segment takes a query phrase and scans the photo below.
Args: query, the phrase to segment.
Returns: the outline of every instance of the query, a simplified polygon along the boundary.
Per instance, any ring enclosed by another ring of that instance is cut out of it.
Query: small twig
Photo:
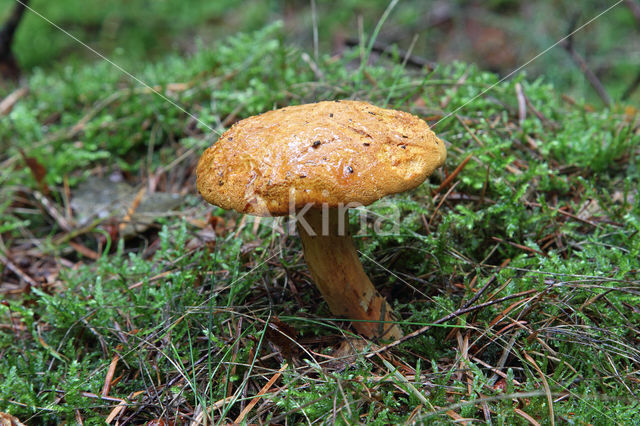
[[[278,379],[281,375],[284,370],[289,366],[286,362],[271,378],[260,390],[256,395],[251,401],[238,416],[233,424],[241,424],[245,417],[253,408],[259,401],[264,394],[269,391],[269,390]]]
[[[97,331],[88,321],[87,318],[89,317],[83,317],[79,318],[79,320],[97,339],[98,340],[101,347],[103,353],[105,357],[108,356],[107,344],[103,336],[99,333]]]
[[[539,422],[537,421],[531,416],[530,415],[519,408],[513,408],[514,412],[522,417],[526,420],[532,425],[535,426],[541,426]]]
[[[547,398],[548,402],[549,418],[551,426],[555,426],[555,419],[552,394],[547,380],[545,374],[532,357],[528,353],[522,352],[525,358],[536,370],[540,376]]]
[[[315,62],[305,51],[301,55],[301,59],[307,64],[314,74],[317,80],[322,81],[324,80],[324,74],[318,66],[317,63],[317,58]]]
[[[79,395],[86,398],[94,399],[98,399],[111,402],[116,402],[121,403],[119,402],[125,401],[121,398],[98,395],[94,393],[84,391],[80,391]],[[57,394],[61,394],[63,396],[65,395],[65,391],[60,389],[56,389],[55,391]]]
[[[480,204],[484,204],[485,200],[485,197],[486,193],[489,183],[490,171],[491,165],[490,163],[487,165],[485,179],[481,193],[480,198]]]
[[[207,415],[206,413],[213,413],[213,411],[218,409],[226,405],[232,401],[235,396],[234,395],[221,399],[215,402],[211,405],[207,407],[199,406],[199,409],[191,422],[189,426],[199,426],[203,424],[204,416]],[[131,416],[127,421],[132,418]]]
[[[68,175],[65,174],[63,177],[63,190],[62,192],[64,204],[64,217],[69,223],[73,223],[73,215],[71,207],[71,196]]]
[[[526,251],[534,253],[541,255],[545,257],[549,257],[547,254],[539,250],[530,248],[530,247],[509,241],[496,237],[491,237],[494,241],[507,244],[520,249]]]
[[[495,383],[499,375],[497,371],[499,371],[503,369],[516,341],[520,331],[515,331],[517,332],[513,333],[509,341],[505,347],[495,367],[491,369],[495,372],[489,380],[489,382],[492,386]]]
[[[545,207],[558,213],[576,220],[583,223],[597,228],[600,224],[584,219],[583,219],[574,214],[570,213],[559,208],[554,208],[549,206],[545,206]],[[525,204],[530,207],[534,207],[543,208],[542,204],[535,202],[531,202],[525,201]]]
[[[4,264],[11,271],[24,281],[33,286],[37,287],[39,285],[36,281],[23,271],[9,259],[0,252],[0,262]]]
[[[236,121],[237,116],[242,110],[246,105],[245,103],[238,103],[238,105],[225,117],[221,123],[222,128],[223,127],[227,127],[231,124]]]
[[[523,91],[523,93],[528,109],[530,109],[542,123],[543,125],[548,126],[554,129],[558,127],[557,123],[552,121],[548,118],[543,115],[533,104]]]
[[[313,41],[314,59],[317,63],[319,59],[319,48],[318,33],[317,6],[315,0],[311,0],[312,27],[313,29]]]
[[[508,377],[506,373],[503,372],[498,368],[499,366],[494,367],[484,361],[480,359],[475,356],[472,356],[471,359],[475,362],[487,368],[491,371],[499,376],[506,381]],[[514,385],[519,386],[523,384],[516,380],[517,379],[512,379],[511,381]],[[492,383],[492,380],[490,378],[489,383]],[[504,365],[501,367],[499,368],[504,368]]]
[[[596,75],[591,70],[582,56],[575,50],[573,42],[573,36],[578,19],[577,16],[572,19],[567,35],[567,39],[562,42],[562,45],[575,63],[580,69],[605,105],[609,107],[612,102],[606,90]]]
[[[105,423],[109,424],[125,409],[126,409],[129,404],[127,400],[121,399],[118,405],[113,409],[109,415],[105,420]],[[128,399],[132,399],[146,392],[144,391],[137,391],[130,394]]]
[[[66,233],[56,237],[52,240],[53,244],[57,245],[66,243],[74,238],[87,233],[91,232],[106,219],[102,218],[97,218],[92,222],[87,225],[80,228],[73,229]]]
[[[456,168],[441,184],[437,189],[432,192],[432,195],[436,195],[450,184],[463,169],[471,158],[472,158],[472,154],[469,154]]]
[[[33,191],[32,194],[33,196],[39,203],[43,208],[56,222],[60,227],[60,228],[66,232],[70,232],[73,230],[73,226],[69,223],[62,213],[58,211],[58,208],[47,198],[43,194],[38,191]]]
[[[472,298],[462,306],[462,309],[466,309],[478,300],[481,296],[488,288],[496,277],[498,273],[510,263],[511,259],[509,258],[502,262],[502,263],[496,271],[490,277],[482,288],[476,292]]]
[[[21,87],[10,94],[0,101],[0,116],[3,116],[9,114],[18,100],[19,100],[28,94],[29,90],[28,87]]]
[[[119,360],[119,355],[116,354],[113,358],[110,364],[106,375],[105,380],[101,394],[102,397],[107,397],[109,394],[114,374],[115,374],[116,367]]]
[[[143,187],[139,190],[130,206],[122,220],[122,221],[119,225],[119,232],[123,232],[126,227],[131,221],[132,216],[138,208],[142,199],[146,192],[146,186],[141,186]]]
[[[629,99],[630,97],[640,85],[640,72],[639,72],[634,79],[625,90],[620,98],[625,101]]]
[[[425,227],[427,231],[429,230],[432,223],[433,223],[434,219],[440,208],[450,195],[456,187],[458,185],[459,181],[455,183],[454,183],[441,199],[436,207],[433,212],[428,222],[425,221]]]
[[[515,87],[518,104],[519,124],[521,128],[526,118],[527,106],[526,98],[525,98],[522,86],[520,83],[516,83]]]
[[[82,244],[76,242],[72,240],[71,240],[67,243],[75,250],[82,255],[88,258],[93,260],[97,260],[100,258],[100,254],[95,251],[90,249]]]
[[[421,57],[409,54],[409,52],[398,48],[397,50],[399,58],[400,57],[405,59],[407,65],[409,65],[420,68],[425,68],[429,71],[432,71],[436,68],[437,64],[431,61],[429,61]],[[389,50],[391,46],[376,42],[371,46],[371,51],[381,55],[390,53]],[[356,39],[349,38],[344,42],[347,47],[355,47],[361,45],[361,41]]]
[[[476,143],[482,147],[486,146],[485,145],[469,127],[465,122],[463,118],[456,114],[455,116],[456,118],[461,124],[465,129],[469,135],[473,138]]]

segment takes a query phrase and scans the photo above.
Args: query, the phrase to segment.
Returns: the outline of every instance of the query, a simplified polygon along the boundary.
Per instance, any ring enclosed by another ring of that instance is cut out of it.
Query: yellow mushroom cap
[[[197,188],[207,202],[223,208],[260,216],[286,215],[307,205],[335,207],[343,205],[367,205],[387,195],[405,191],[420,185],[434,170],[442,165],[446,158],[446,148],[423,120],[406,112],[380,108],[362,101],[325,101],[317,103],[286,107],[241,120],[224,133],[217,142],[203,153],[197,167]]]

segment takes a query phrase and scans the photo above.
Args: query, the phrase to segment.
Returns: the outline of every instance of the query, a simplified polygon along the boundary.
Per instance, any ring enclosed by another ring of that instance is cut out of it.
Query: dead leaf
[[[24,161],[30,170],[31,173],[41,189],[41,190],[45,196],[49,196],[49,190],[47,185],[44,180],[46,176],[46,170],[45,166],[40,163],[36,158],[27,156],[24,151],[20,148],[20,153]]]
[[[364,353],[368,350],[374,351],[379,348],[379,346],[359,338],[344,339],[331,355],[334,358],[325,364],[330,368],[339,370],[347,367],[356,361],[358,355]]]
[[[294,328],[280,320],[278,317],[274,316],[269,323],[269,327],[266,328],[266,336],[269,341],[280,349],[282,356],[286,359],[291,360],[292,356],[297,354],[299,352],[299,348],[296,343],[298,337],[298,333]]]

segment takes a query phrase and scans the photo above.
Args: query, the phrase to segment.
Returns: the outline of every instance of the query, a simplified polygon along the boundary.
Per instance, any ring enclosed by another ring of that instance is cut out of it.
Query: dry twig
[[[577,16],[572,19],[567,35],[567,38],[562,43],[562,45],[576,65],[577,65],[594,89],[600,98],[607,107],[611,106],[612,101],[606,90],[598,78],[589,67],[587,63],[584,59],[575,49],[573,36],[578,20]]]
[[[0,116],[3,116],[9,114],[18,100],[19,100],[28,94],[29,90],[27,87],[23,87],[16,90],[4,98],[0,103]]]

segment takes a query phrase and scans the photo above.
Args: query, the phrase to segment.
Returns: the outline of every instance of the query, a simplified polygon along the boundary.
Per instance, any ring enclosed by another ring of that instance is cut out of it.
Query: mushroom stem
[[[348,230],[348,212],[346,208],[331,208],[327,209],[311,209],[304,213],[302,218],[308,225],[308,229],[299,221],[297,225],[303,244],[304,256],[316,284],[332,313],[340,318],[348,318],[354,320],[353,325],[357,331],[368,338],[397,339],[403,336],[400,326],[389,321],[398,321],[391,307],[376,290],[366,274],[358,258],[356,250]]]

